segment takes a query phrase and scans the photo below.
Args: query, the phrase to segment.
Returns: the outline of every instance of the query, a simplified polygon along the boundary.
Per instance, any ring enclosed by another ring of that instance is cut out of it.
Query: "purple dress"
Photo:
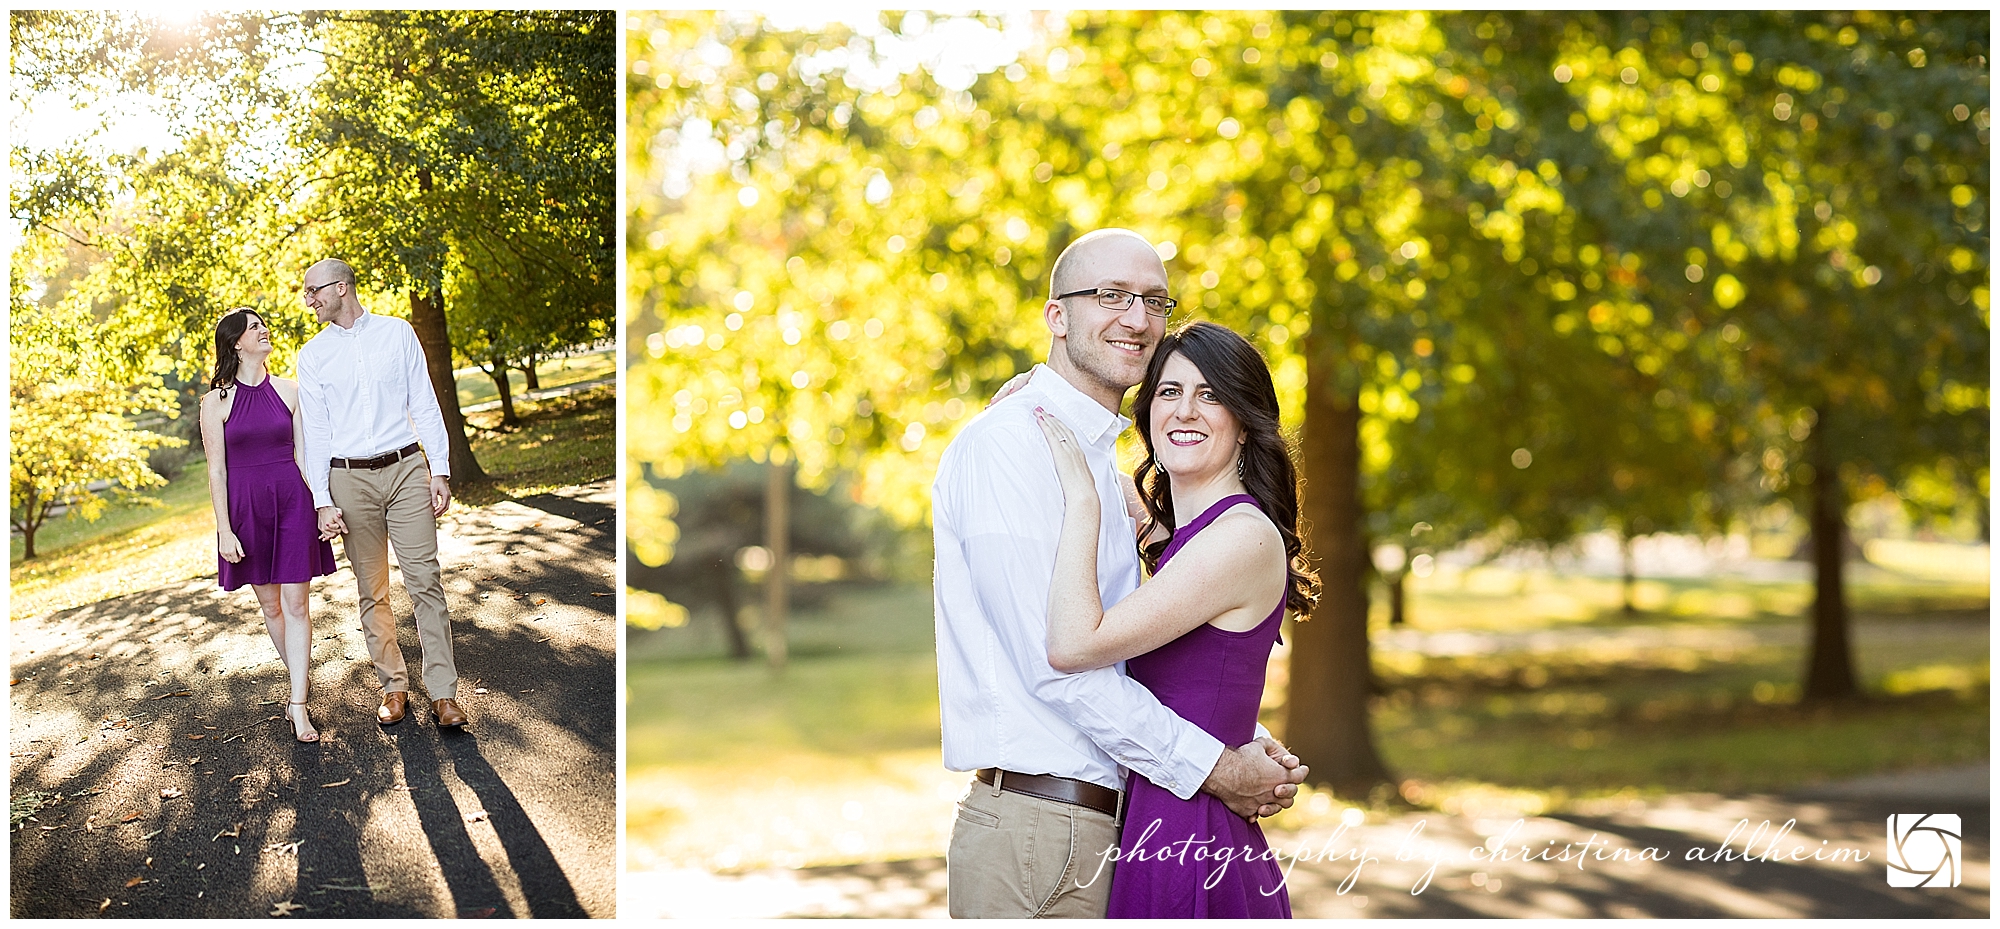
[[[242,545],[243,559],[233,564],[219,558],[219,583],[227,591],[250,585],[309,582],[314,577],[333,574],[337,568],[330,543],[320,539],[311,495],[294,459],[293,415],[268,376],[256,387],[236,382],[236,394],[223,429],[230,527]]]
[[[1271,854],[1260,828],[1231,812],[1219,799],[1202,792],[1185,801],[1134,773],[1127,780],[1128,799],[1107,915],[1112,918],[1291,918],[1280,861]],[[1278,604],[1264,622],[1245,632],[1230,632],[1205,624],[1152,651],[1129,660],[1127,671],[1177,714],[1233,748],[1253,740],[1269,656],[1280,635],[1285,593],[1273,591]],[[1162,568],[1179,549],[1230,507],[1256,499],[1241,493],[1226,497],[1174,532],[1160,560]]]

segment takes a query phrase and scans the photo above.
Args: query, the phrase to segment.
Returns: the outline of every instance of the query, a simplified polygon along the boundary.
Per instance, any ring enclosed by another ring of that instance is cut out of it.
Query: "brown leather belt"
[[[983,783],[994,785],[997,770],[1002,790],[1053,801],[1080,806],[1116,817],[1119,811],[1119,792],[1096,784],[1074,779],[1049,775],[1025,774],[983,767],[974,774]]]
[[[413,443],[401,449],[370,458],[346,459],[335,457],[330,461],[332,468],[377,470],[391,465],[419,453],[421,449],[420,443]]]

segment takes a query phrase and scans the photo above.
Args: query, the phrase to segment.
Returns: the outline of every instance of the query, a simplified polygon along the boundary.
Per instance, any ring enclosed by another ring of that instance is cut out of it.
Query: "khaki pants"
[[[975,779],[959,806],[947,856],[948,911],[953,918],[1104,918],[1107,910],[1113,865],[1106,852],[1116,850],[1119,836],[1115,817],[1083,807],[1004,791]]]
[[[407,595],[412,602],[421,650],[424,687],[431,701],[455,697],[457,681],[446,602],[438,557],[436,520],[431,511],[428,465],[421,453],[379,470],[332,468],[328,490],[348,529],[344,539],[346,555],[357,579],[360,624],[384,693],[409,690],[408,672],[397,638],[395,617],[390,606],[389,551],[392,544]]]

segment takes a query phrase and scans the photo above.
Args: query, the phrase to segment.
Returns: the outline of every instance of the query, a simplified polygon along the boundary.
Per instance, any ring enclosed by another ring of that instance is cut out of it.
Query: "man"
[[[1057,416],[1083,441],[1103,503],[1098,560],[1100,593],[1107,608],[1137,588],[1141,569],[1115,459],[1114,440],[1130,423],[1117,412],[1125,393],[1141,380],[1171,308],[1164,265],[1147,240],[1125,229],[1102,229],[1079,238],[1056,260],[1044,316],[1053,338],[1047,366],[1037,366],[1025,386],[981,414],[947,447],[933,488],[936,620],[945,766],[978,774],[959,810],[948,853],[948,907],[953,917],[1104,917],[1109,896],[1109,870],[1091,879],[1106,849],[1117,844],[1123,765],[1186,800],[1200,789],[1216,796],[1241,816],[1270,815],[1290,805],[1307,770],[1272,740],[1231,748],[1174,714],[1118,666],[1070,675],[1053,671],[1046,657],[1047,605],[1063,510],[1063,495],[1033,410],[1039,407]]]
[[[360,621],[383,693],[377,721],[384,726],[401,722],[407,711],[409,679],[389,601],[389,545],[393,545],[415,616],[423,665],[423,681],[438,727],[462,727],[468,720],[455,701],[457,678],[437,547],[437,519],[450,504],[447,432],[413,328],[401,319],[368,313],[357,300],[353,268],[338,259],[327,259],[310,266],[303,281],[303,299],[326,327],[302,348],[297,365],[303,414],[307,477],[323,538],[344,534],[346,554],[357,580]]]

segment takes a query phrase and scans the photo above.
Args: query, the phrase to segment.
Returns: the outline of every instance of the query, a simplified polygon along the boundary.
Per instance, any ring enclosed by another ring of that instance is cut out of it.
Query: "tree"
[[[456,397],[451,332],[444,301],[453,267],[495,273],[532,271],[538,281],[529,301],[574,287],[597,298],[569,312],[607,309],[615,259],[610,232],[614,15],[604,11],[409,12],[373,11],[309,16],[328,47],[326,75],[314,87],[311,120],[300,129],[301,148],[318,153],[319,168],[338,178],[322,192],[356,264],[408,293],[410,311],[450,433],[453,473],[474,481],[484,475],[470,451]],[[486,300],[489,322],[523,309]],[[557,236],[522,234],[525,227],[555,230]],[[472,286],[491,292],[503,282],[482,281]],[[489,336],[512,327],[488,323]]]
[[[173,116],[178,146],[169,151],[105,154],[85,145],[48,151],[17,142],[14,217],[30,227],[104,246],[94,286],[118,311],[118,343],[139,354],[166,350],[188,374],[206,358],[205,333],[222,307],[255,305],[294,346],[315,328],[295,296],[300,268],[331,253],[353,259],[369,288],[385,288],[408,304],[452,438],[453,472],[462,480],[480,479],[457,407],[447,294],[468,295],[466,330],[494,332],[504,345],[528,354],[607,332],[614,301],[614,16],[602,10],[265,15],[227,12],[172,26],[134,14],[65,12],[14,15],[17,87],[40,94],[152,93]],[[290,75],[300,58],[327,65],[310,84]]]
[[[1623,190],[1606,200],[1631,213],[1644,207],[1658,218],[1658,238],[1644,243],[1653,298],[1679,309],[1709,341],[1713,370],[1740,386],[1743,411],[1731,436],[1735,453],[1766,491],[1796,500],[1810,516],[1816,592],[1803,694],[1810,701],[1856,694],[1843,575],[1847,504],[1854,496],[1893,492],[1941,475],[1965,497],[1987,496],[1989,302],[1985,197],[1989,188],[1986,17],[1976,14],[1641,15],[1593,18],[1561,27],[1563,51],[1554,75],[1580,103],[1571,125],[1591,144],[1579,150],[1598,173],[1625,173]]]
[[[115,359],[106,359],[99,329],[85,306],[70,300],[52,307],[40,305],[25,296],[27,269],[17,263],[11,291],[10,464],[10,517],[12,526],[23,534],[25,559],[37,558],[36,535],[58,508],[67,507],[70,515],[94,521],[105,508],[104,488],[130,493],[166,483],[146,463],[150,449],[183,444],[183,440],[136,428],[132,417],[149,412],[178,413],[172,393],[161,387],[158,375],[121,372]]]

